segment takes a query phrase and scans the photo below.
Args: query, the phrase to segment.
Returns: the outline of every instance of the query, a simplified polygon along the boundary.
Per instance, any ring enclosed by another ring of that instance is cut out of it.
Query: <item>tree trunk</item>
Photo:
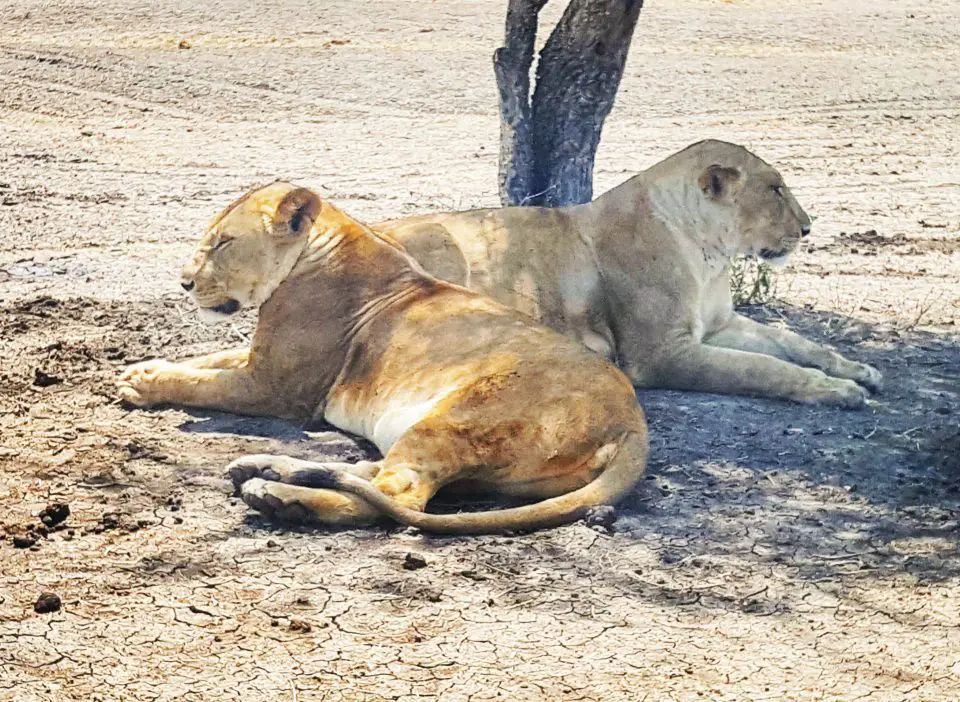
[[[644,0],[572,0],[540,53],[535,91],[530,99],[530,76],[539,12],[548,0],[510,0],[507,15],[505,45],[494,53],[495,73],[500,93],[501,115],[500,194],[502,204],[556,206],[588,202],[592,197],[593,163],[605,119],[611,110],[623,72],[632,34]]]
[[[534,171],[533,146],[531,137],[530,74],[533,57],[539,13],[548,0],[510,0],[507,13],[505,44],[494,52],[494,69],[500,95],[501,123],[499,187],[501,202],[505,205],[518,203],[511,201],[512,194],[520,194],[521,198],[532,192],[532,179]]]

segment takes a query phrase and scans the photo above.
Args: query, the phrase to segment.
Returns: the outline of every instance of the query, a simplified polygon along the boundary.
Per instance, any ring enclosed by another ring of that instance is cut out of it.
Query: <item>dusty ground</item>
[[[179,1],[0,2],[0,700],[511,700],[955,700],[960,698],[960,379],[960,4],[939,2],[649,2],[642,16],[618,104],[606,130],[596,172],[599,191],[696,139],[711,136],[742,142],[782,168],[801,201],[820,216],[810,246],[779,279],[779,303],[749,313],[797,328],[883,370],[889,387],[866,411],[850,413],[765,401],[643,391],[653,442],[652,469],[609,533],[579,525],[517,537],[436,539],[394,530],[328,532],[275,530],[229,497],[221,467],[244,451],[282,450],[301,455],[360,455],[365,449],[335,432],[207,413],[126,411],[113,400],[112,380],[124,364],[154,355],[181,356],[240,343],[250,327],[202,328],[176,289],[176,272],[206,220],[247,186],[280,175],[303,181],[363,218],[495,202],[496,103],[489,56],[499,38],[504,2]],[[69,503],[71,516],[43,538],[39,512],[51,502]],[[60,595],[62,611],[35,615],[33,605],[42,591]],[[404,568],[408,552],[426,559],[423,569]]]

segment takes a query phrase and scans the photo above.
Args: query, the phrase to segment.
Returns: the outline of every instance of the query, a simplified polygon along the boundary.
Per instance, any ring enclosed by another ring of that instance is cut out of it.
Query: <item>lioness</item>
[[[227,316],[247,306],[260,307],[257,327],[250,349],[221,352],[177,363],[157,359],[128,367],[119,380],[120,397],[137,406],[168,403],[287,418],[323,418],[340,429],[367,437],[383,453],[383,460],[352,464],[307,462],[283,456],[253,455],[232,462],[229,473],[245,501],[265,514],[292,521],[313,520],[337,524],[365,524],[383,516],[433,532],[480,533],[546,527],[577,519],[594,506],[611,504],[628,492],[644,472],[648,446],[645,420],[629,380],[611,364],[572,341],[481,295],[427,275],[395,242],[373,232],[306,189],[278,182],[252,191],[223,211],[208,229],[191,264],[184,268],[182,283],[206,316]],[[498,511],[444,515],[422,511],[437,490],[446,485],[543,501]]]
[[[373,228],[398,240],[430,273],[489,295],[574,338],[602,356],[616,361],[637,386],[755,395],[856,408],[864,404],[868,391],[879,392],[882,378],[874,368],[847,359],[792,332],[762,325],[734,312],[729,283],[731,260],[738,255],[754,255],[773,264],[781,263],[810,230],[811,222],[776,170],[741,146],[713,140],[696,143],[664,160],[585,205],[555,209],[517,207],[425,215],[373,224]]]

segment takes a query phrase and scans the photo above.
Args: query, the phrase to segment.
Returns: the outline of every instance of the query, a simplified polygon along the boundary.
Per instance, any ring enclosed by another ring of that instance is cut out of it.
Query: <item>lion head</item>
[[[315,193],[281,180],[248,193],[221,212],[208,227],[191,262],[183,268],[181,286],[192,295],[200,310],[201,317],[213,321],[227,317],[244,308],[261,306],[291,271],[306,246],[308,235],[321,209],[321,201]]]
[[[716,140],[697,142],[658,163],[635,178],[645,186],[653,216],[676,234],[695,238],[708,251],[730,258],[739,255],[755,256],[774,264],[781,264],[811,230],[811,220],[795,199],[777,170],[741,146]],[[619,187],[631,188],[632,179]]]
[[[799,243],[811,230],[811,219],[797,201],[777,170],[741,146],[721,141],[709,140],[692,145],[680,153],[695,159],[698,175],[697,184],[704,198],[727,211],[731,219],[738,238],[737,253],[757,257],[774,265],[782,264]]]

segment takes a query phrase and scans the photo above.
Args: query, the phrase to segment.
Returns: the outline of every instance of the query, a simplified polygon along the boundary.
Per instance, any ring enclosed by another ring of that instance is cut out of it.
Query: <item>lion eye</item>
[[[773,191],[780,197],[784,197],[784,191],[783,186],[779,185],[776,185],[772,186]]]
[[[219,242],[213,247],[212,252],[216,252],[221,250],[233,242],[233,239],[224,239]]]

